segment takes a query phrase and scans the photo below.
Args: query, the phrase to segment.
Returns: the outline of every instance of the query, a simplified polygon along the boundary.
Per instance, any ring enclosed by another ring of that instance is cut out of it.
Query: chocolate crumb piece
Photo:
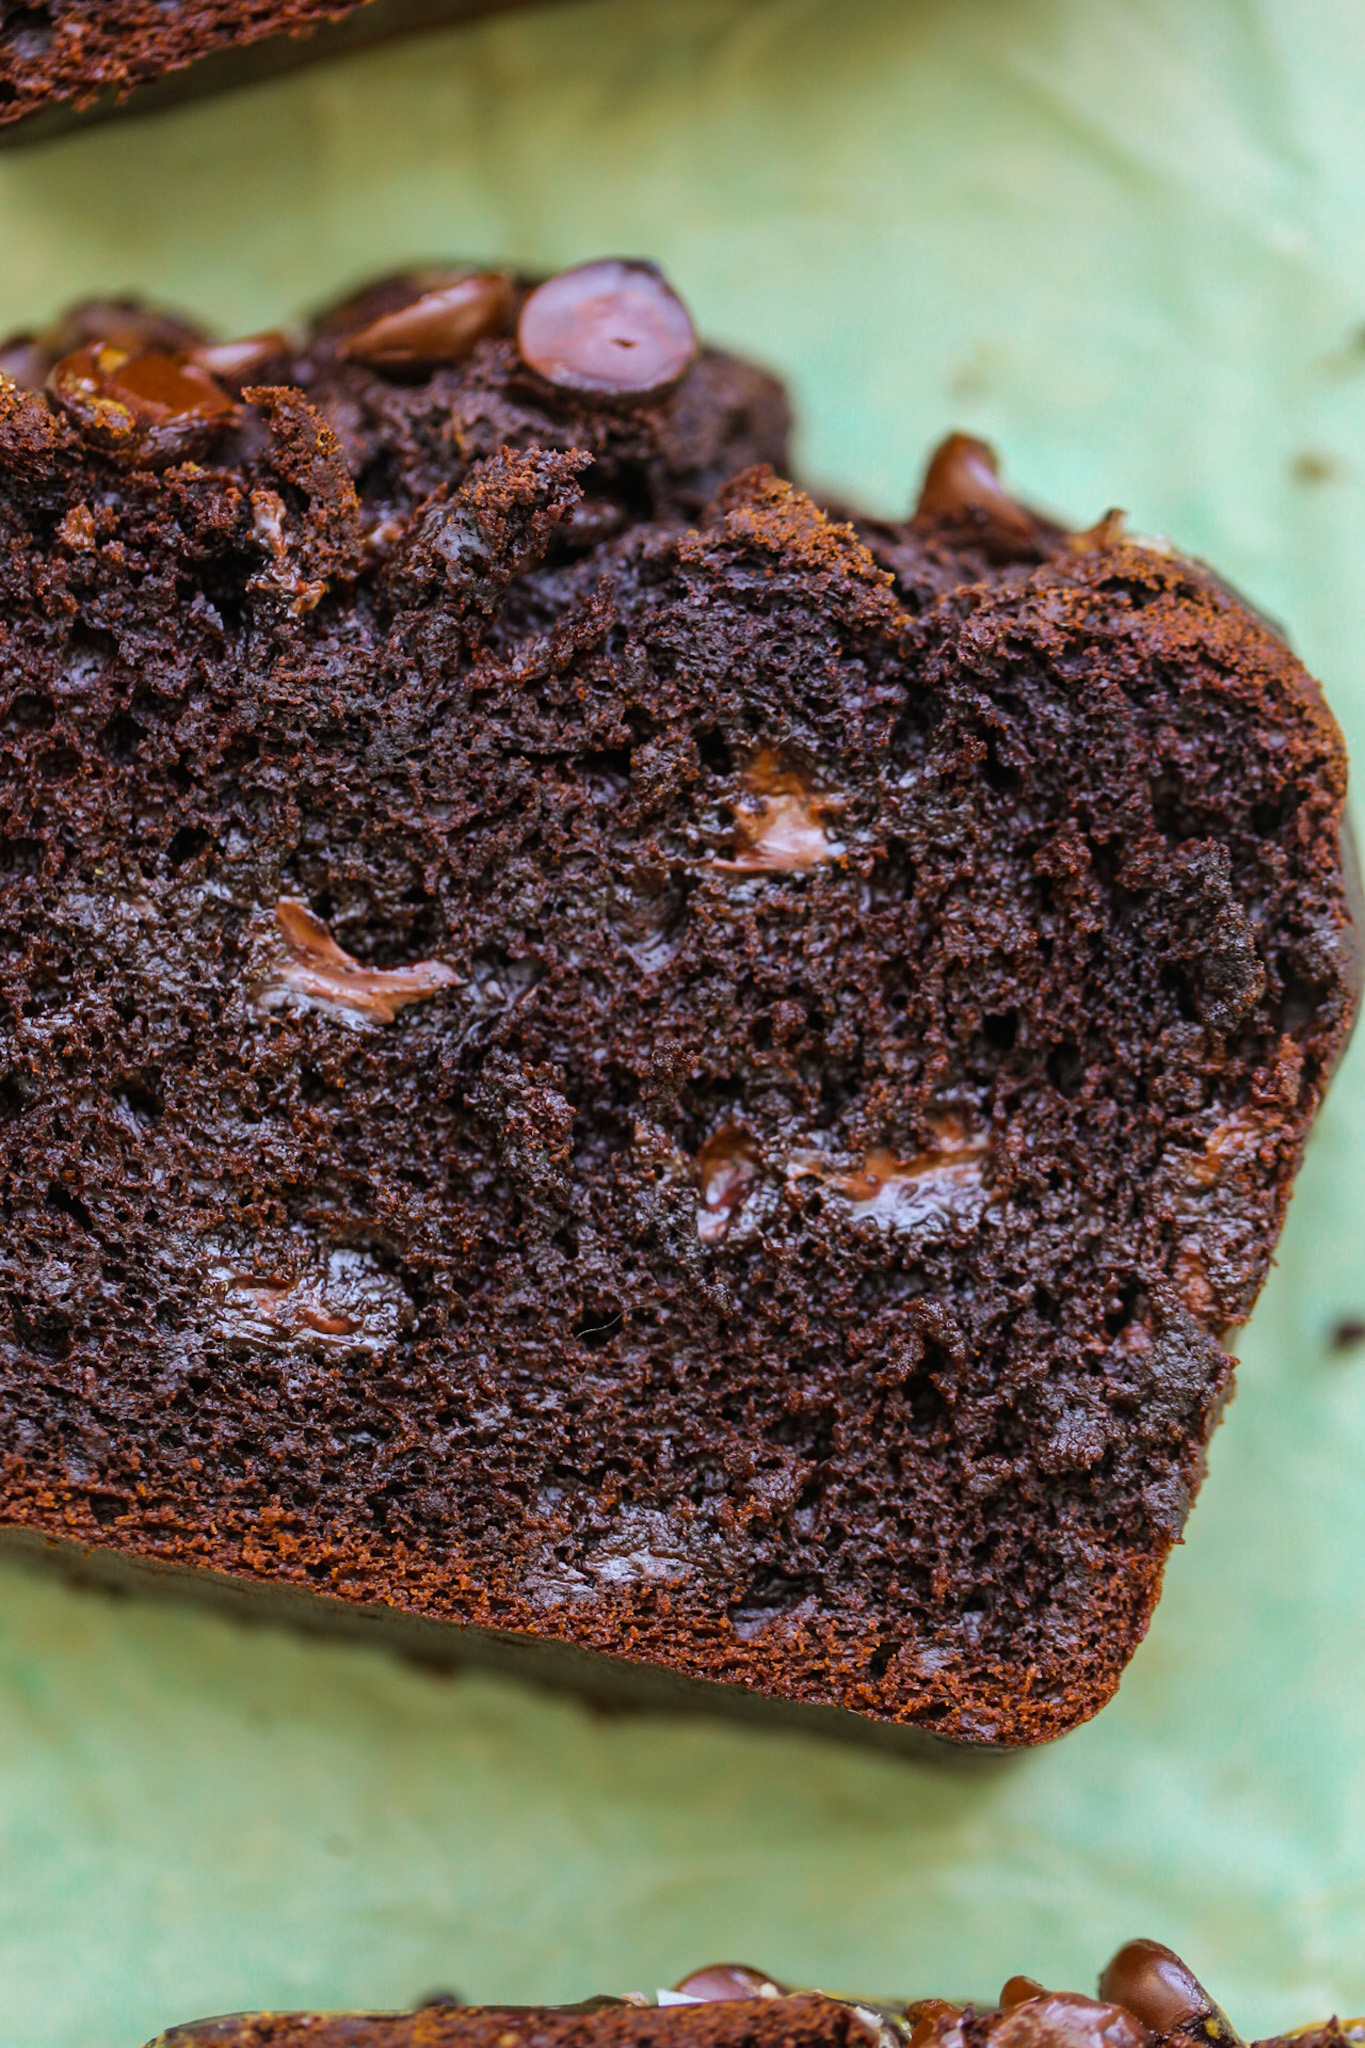
[[[1332,1350],[1339,1352],[1347,1352],[1355,1349],[1365,1342],[1365,1318],[1352,1318],[1341,1319],[1334,1327],[1331,1338]]]
[[[972,455],[907,522],[837,521],[784,477],[786,404],[770,377],[693,341],[656,271],[612,260],[538,287],[519,277],[488,331],[442,338],[431,296],[502,272],[450,270],[381,280],[244,372],[189,322],[116,305],[57,324],[48,393],[0,383],[0,533],[9,633],[0,701],[0,1100],[8,1229],[0,1246],[0,1527],[119,1563],[211,1571],[251,1596],[314,1593],[422,1631],[423,1655],[504,1656],[617,1696],[735,1705],[890,1738],[1017,1746],[1062,1734],[1104,1704],[1146,1626],[1235,1370],[1225,1344],[1257,1298],[1309,1128],[1357,1005],[1341,736],[1284,642],[1199,566],[1105,526],[1079,547],[1048,521],[1001,515]],[[603,299],[636,322],[649,400],[620,405],[528,369],[526,313],[539,296],[577,348],[577,308]],[[1075,2035],[1111,2026],[1073,2004],[1053,2015]]]
[[[1241,2048],[1238,2036],[1183,1963],[1158,1943],[1130,1943],[1103,1974],[1099,1998],[1046,1990],[1031,1977],[1009,1978],[997,2008],[930,1997],[908,2002],[862,1999],[792,1989],[743,1964],[718,1964],[690,1973],[673,1991],[595,1998],[561,2007],[471,2007],[431,2002],[409,2014],[245,2014],[174,2028],[149,2048],[516,2048],[533,2038],[538,2048],[1192,2048],[1197,2041]],[[1332,2020],[1253,2044],[1251,2048],[1358,2048],[1365,2040],[1365,2020]],[[1199,2010],[1170,1988],[1178,1983],[1194,1988]],[[1153,1967],[1164,1988],[1153,1990]]]

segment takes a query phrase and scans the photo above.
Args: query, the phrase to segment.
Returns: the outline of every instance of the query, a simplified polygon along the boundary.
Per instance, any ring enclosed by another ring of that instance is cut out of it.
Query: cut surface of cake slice
[[[216,343],[133,307],[92,308],[5,351],[20,383],[0,387],[0,572],[4,579],[0,1048],[6,1316],[0,1331],[0,1521],[26,1536],[453,1627],[461,1654],[530,1651],[566,1674],[752,1707],[837,1710],[863,1725],[1008,1746],[1059,1735],[1105,1702],[1145,1628],[1233,1373],[1226,1346],[1263,1282],[1305,1138],[1358,997],[1340,737],[1316,687],[1276,634],[1204,569],[1107,521],[1071,534],[1012,503],[978,442],[945,443],[908,523],[838,522],[778,475],[787,416],[770,378],[696,345],[681,304],[649,265],[609,261],[532,286],[496,272],[400,278],[348,302],[306,336]]]
[[[966,2004],[936,1996],[906,2003],[865,2002],[789,1990],[746,1965],[720,1964],[695,1972],[675,1991],[594,1999],[576,2007],[474,2007],[443,2000],[406,2014],[242,2014],[175,2028],[151,2048],[770,2048],[1007,2048],[1241,2048],[1241,2037],[1183,1960],[1158,1942],[1139,1940],[1125,1944],[1101,1975],[1097,1997],[1048,1990],[1031,1976],[1011,1976],[994,2006]],[[1330,2020],[1260,2043],[1257,2048],[1291,2040],[1312,2048],[1345,2048],[1365,2041],[1365,2020]]]

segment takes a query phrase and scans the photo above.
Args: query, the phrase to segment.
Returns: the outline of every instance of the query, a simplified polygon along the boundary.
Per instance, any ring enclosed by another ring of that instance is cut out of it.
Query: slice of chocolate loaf
[[[1263,1281],[1304,1140],[1357,999],[1342,829],[1346,761],[1322,697],[1277,636],[1206,571],[1105,521],[1070,535],[1006,498],[980,443],[947,443],[906,526],[838,524],[778,475],[786,412],[770,379],[695,345],[683,307],[648,265],[606,261],[529,288],[497,273],[400,279],[346,304],[307,337],[212,344],[128,308],[93,308],[5,358],[46,392],[0,387],[0,517],[5,619],[0,1104],[3,1156],[0,1520],[20,1533],[457,1627],[460,1654],[545,1653],[559,1673],[713,1701],[828,1709],[974,1744],[1024,1744],[1064,1732],[1106,1700],[1145,1627],[1233,1371],[1225,1346]]]
[[[156,0],[36,0],[36,4],[6,8],[0,21],[0,133],[46,137],[92,109],[107,113],[126,108],[148,111],[198,93],[240,86],[317,56],[339,52],[395,35],[464,21],[511,7],[517,0]]]
[[[1029,1976],[1010,1977],[995,2007],[966,2005],[935,1997],[903,2004],[865,2003],[788,1990],[746,1966],[725,1964],[692,1973],[675,1992],[597,1999],[573,2008],[478,2008],[445,2002],[405,2014],[245,2014],[175,2028],[150,2048],[385,2048],[619,2048],[823,2048],[1194,2048],[1240,2048],[1241,2037],[1181,1959],[1159,1943],[1139,1939],[1120,1950],[1100,1978],[1098,1998],[1048,1990]],[[1286,2039],[1320,2048],[1365,2042],[1365,2020],[1331,2020],[1255,2045],[1276,2048]]]

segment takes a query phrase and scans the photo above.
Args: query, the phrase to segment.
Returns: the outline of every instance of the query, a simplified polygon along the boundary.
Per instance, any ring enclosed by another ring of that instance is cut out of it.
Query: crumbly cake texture
[[[1226,1349],[1263,1281],[1304,1141],[1359,992],[1341,836],[1346,760],[1322,696],[1278,637],[1205,570],[1106,521],[1073,535],[1015,505],[979,442],[946,442],[908,523],[840,523],[780,477],[787,414],[772,379],[693,343],[677,300],[649,266],[620,261],[529,287],[495,272],[392,279],[325,317],[310,336],[216,344],[136,307],[96,307],[6,347],[0,414],[5,649],[0,1087],[5,1325],[0,1340],[0,1520],[32,1533],[578,1650],[981,1745],[1055,1737],[1104,1703],[1144,1630],[1231,1383]]]
[[[512,0],[153,0],[36,0],[36,4],[6,10],[0,25],[0,128],[60,109],[82,112],[98,101],[121,100],[141,88],[209,61],[201,76],[207,84],[231,52],[232,81],[247,75],[240,55],[253,48],[266,60],[258,69],[297,57],[301,38],[309,49],[327,47],[329,26],[346,20],[353,40],[464,19],[514,4]]]
[[[1172,1951],[1148,1939],[1127,1943],[1101,1974],[1097,1998],[1047,1990],[1032,1977],[1010,1977],[995,2007],[976,2007],[934,1997],[905,2004],[862,2003],[788,1990],[747,1966],[722,1963],[692,1974],[675,1993],[595,2000],[570,2008],[464,2008],[452,1999],[406,2014],[248,2014],[173,2029],[151,2048],[381,2048],[770,2048],[951,2048],[1196,2048],[1241,2048],[1240,2036],[1185,1963]],[[1310,2048],[1342,2048],[1365,2041],[1365,2021],[1333,2019],[1284,2037]]]

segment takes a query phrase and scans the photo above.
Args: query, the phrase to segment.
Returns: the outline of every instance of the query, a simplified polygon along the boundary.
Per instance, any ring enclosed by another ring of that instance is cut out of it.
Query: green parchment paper
[[[8,1566],[0,1574],[0,2048],[131,2048],[169,2021],[258,2003],[396,2004],[445,1986],[471,1997],[537,2001],[661,1983],[721,1955],[834,1987],[991,1995],[1009,1970],[1084,1988],[1118,1940],[1141,1930],[1180,1945],[1249,2031],[1365,2006],[1365,1350],[1332,1350],[1333,1325],[1365,1308],[1365,1053],[1346,1062],[1303,1174],[1278,1267],[1242,1348],[1241,1384],[1153,1629],[1112,1707],[1067,1742],[1000,1768],[952,1771],[699,1721],[611,1717],[484,1679],[432,1677],[378,1652],[238,1627],[181,1605],[105,1600]],[[1288,627],[1365,753],[1365,0],[577,0],[370,52],[222,100],[0,156],[0,322],[42,318],[73,294],[136,287],[241,331],[406,258],[457,254],[552,266],[604,250],[657,255],[712,334],[766,357],[794,380],[808,476],[887,508],[906,504],[930,440],[955,423],[997,439],[1019,487],[1083,521],[1113,504],[1213,561]]]

